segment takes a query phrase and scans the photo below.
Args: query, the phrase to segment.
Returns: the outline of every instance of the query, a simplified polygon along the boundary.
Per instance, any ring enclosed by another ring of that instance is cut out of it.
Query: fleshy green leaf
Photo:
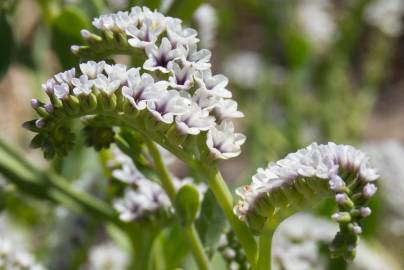
[[[209,255],[212,256],[213,252],[216,248],[219,238],[223,231],[226,223],[226,219],[222,210],[218,204],[215,198],[213,193],[209,190],[205,195],[202,204],[200,216],[196,222],[196,226],[204,246],[208,248]]]
[[[198,190],[192,185],[183,185],[178,192],[175,199],[175,208],[180,220],[181,224],[185,226],[191,224],[196,218],[200,209],[200,195]]]

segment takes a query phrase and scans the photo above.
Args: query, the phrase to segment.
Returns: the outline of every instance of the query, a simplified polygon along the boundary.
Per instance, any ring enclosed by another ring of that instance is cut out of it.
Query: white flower
[[[224,64],[224,73],[229,77],[231,82],[239,85],[246,88],[253,88],[257,86],[259,79],[263,72],[264,68],[264,64],[259,54],[255,52],[249,51],[243,51],[232,54],[226,60]]]
[[[223,121],[224,120],[235,118],[240,118],[245,117],[243,113],[237,110],[237,106],[238,106],[237,102],[231,99],[222,99],[216,104],[215,105],[213,109],[213,113],[218,121],[219,122]]]
[[[197,50],[197,45],[195,44],[188,44],[190,45],[185,45],[178,48],[183,51],[181,52],[182,58],[189,62],[195,69],[200,70],[205,70],[210,68],[211,67],[210,60],[211,56],[211,52],[209,50],[205,49]]]
[[[87,75],[89,79],[94,79],[96,78],[98,74],[102,73],[102,72],[104,69],[105,63],[106,65],[105,61],[96,62],[94,61],[88,61],[88,62],[80,64],[80,69],[83,75]]]
[[[123,82],[127,77],[127,71],[126,66],[122,64],[109,65],[105,64],[104,69],[110,80],[113,81],[117,80],[121,82]]]
[[[242,198],[234,209],[235,214],[241,219],[246,221],[251,225],[255,226],[254,229],[259,230],[263,222],[274,214],[275,208],[282,208],[285,203],[289,204],[293,201],[298,201],[297,197],[305,198],[316,195],[314,190],[328,188],[335,193],[335,199],[340,210],[333,215],[333,219],[342,223],[347,220],[352,228],[352,233],[359,232],[356,222],[367,214],[354,217],[346,209],[356,208],[361,214],[367,202],[376,192],[376,186],[370,183],[375,180],[374,169],[369,166],[367,155],[351,146],[329,143],[321,146],[314,143],[307,147],[299,150],[297,152],[288,154],[285,158],[269,164],[265,169],[259,168],[250,185],[240,187],[235,192]],[[268,196],[284,191],[287,202],[277,201],[269,201]],[[295,187],[293,192],[286,193],[286,190],[291,187]],[[360,198],[351,197],[352,194],[360,194]],[[364,175],[370,175],[372,178],[364,178]],[[368,169],[371,173],[361,171]],[[254,218],[255,213],[259,218]],[[336,248],[340,247],[336,242]]]
[[[201,89],[212,95],[213,95],[225,98],[231,98],[232,94],[226,87],[228,84],[228,78],[223,75],[219,74],[213,76],[211,70],[206,70],[196,74],[195,79]]]
[[[192,44],[196,44],[199,40],[197,37],[197,32],[195,29],[189,28],[183,28],[181,24],[181,20],[172,18],[168,20],[167,25],[167,35],[170,42],[176,46],[183,45]]]
[[[381,30],[381,31],[390,36],[397,37],[401,32],[403,28],[402,19],[404,12],[404,3],[400,0],[377,0],[370,3],[365,10],[364,15],[365,20],[371,25],[375,26]]]
[[[91,80],[89,80],[87,75],[82,75],[78,78],[72,78],[72,83],[75,87],[73,89],[73,93],[76,95],[84,94],[87,95],[91,93],[94,82]]]
[[[150,71],[154,71],[158,70],[164,73],[168,73],[169,71],[167,68],[169,62],[175,59],[180,56],[179,53],[180,51],[175,49],[167,38],[164,37],[161,42],[160,47],[158,47],[155,45],[150,45],[146,47],[146,53],[148,57],[143,66],[143,68]]]
[[[140,77],[137,68],[136,71],[130,72],[134,75],[128,75],[128,86],[124,86],[122,89],[123,96],[127,98],[133,107],[134,107],[138,110],[142,110],[146,108],[147,102],[148,101],[153,99],[157,99],[163,93],[163,89],[159,89],[158,86],[162,84],[157,83],[157,88],[154,82],[154,80],[152,76],[146,73]],[[137,73],[137,75],[134,74]]]
[[[122,221],[128,222],[134,220],[140,219],[156,211],[163,209],[168,209],[171,205],[168,197],[164,190],[157,184],[148,180],[140,179],[136,181],[137,188],[136,190],[130,189],[126,189],[125,193],[123,198],[115,200],[114,205],[115,209],[119,212],[119,216]]]
[[[206,3],[201,5],[200,5],[194,14],[194,18],[197,24],[201,41],[201,46],[205,48],[212,48],[215,41],[218,22],[216,11],[212,5]]]
[[[53,78],[51,78],[47,80],[46,83],[45,83],[41,85],[43,90],[48,96],[52,96],[54,93],[54,88],[57,83],[55,79]]]
[[[165,123],[169,124],[173,123],[174,117],[175,115],[179,115],[183,114],[187,112],[191,101],[188,99],[180,96],[179,92],[175,90],[170,90],[163,93],[159,99],[155,100],[148,101],[147,106],[150,113],[158,120]]]
[[[221,98],[217,96],[211,95],[207,92],[202,89],[198,89],[194,94],[192,97],[193,102],[194,102],[202,109],[210,111],[221,99]]]
[[[183,134],[189,134],[196,135],[203,131],[209,130],[215,123],[215,119],[211,116],[209,116],[209,112],[200,108],[196,103],[192,103],[188,111],[184,114],[176,117],[175,121],[177,129]]]
[[[337,29],[335,21],[330,11],[331,1],[327,0],[302,0],[298,6],[297,15],[298,21],[306,35],[311,42],[314,47],[319,50],[323,50],[332,42],[336,35]]]
[[[165,25],[161,22],[157,23],[153,22],[151,19],[147,18],[144,22],[140,28],[138,28],[134,25],[130,25],[126,30],[127,35],[131,37],[128,41],[131,47],[140,48],[146,48],[147,46],[155,44],[155,43],[160,35],[165,29]]]
[[[72,68],[72,69],[56,74],[54,77],[59,84],[68,83],[66,84],[71,85],[71,81],[75,76],[75,68]]]
[[[60,84],[56,84],[54,87],[54,94],[57,98],[61,99],[69,95],[70,89],[69,91],[69,87],[67,83],[62,83]]]
[[[120,248],[115,244],[111,242],[106,242],[91,248],[89,255],[89,270],[126,270],[129,265],[130,259],[128,255]]]
[[[121,85],[121,80],[113,80],[109,77],[108,77],[103,74],[99,74],[95,80],[94,81],[94,85],[103,92],[108,95],[112,95]]]
[[[135,17],[131,16],[128,12],[124,12],[120,11],[114,14],[104,14],[97,18],[94,18],[92,24],[98,29],[103,31],[124,32],[127,27],[137,22]]]
[[[194,68],[189,64],[183,62],[182,61],[181,66],[175,61],[171,61],[170,63],[169,61],[167,68],[172,71],[172,75],[169,78],[170,85],[174,88],[180,90],[186,90],[191,88],[193,84],[193,82]]]
[[[208,133],[207,140],[207,145],[211,153],[215,158],[220,159],[227,159],[238,156],[241,152],[241,145],[245,142],[246,138],[243,134],[235,133],[233,123],[228,121],[223,121],[219,126],[211,128]]]

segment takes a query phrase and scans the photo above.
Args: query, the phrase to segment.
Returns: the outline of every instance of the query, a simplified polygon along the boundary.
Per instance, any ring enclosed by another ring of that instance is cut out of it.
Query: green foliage
[[[12,60],[13,55],[13,51],[15,47],[14,39],[12,29],[8,19],[7,18],[5,13],[0,10],[0,81],[7,72]]]
[[[180,220],[180,222],[183,226],[187,226],[192,224],[196,218],[200,210],[200,194],[196,187],[192,185],[186,184],[180,188],[176,195],[175,200],[174,207],[175,205],[176,212]]]
[[[63,9],[55,18],[52,24],[52,46],[58,57],[61,64],[64,69],[71,68],[77,64],[77,59],[70,51],[70,47],[72,44],[76,44],[80,43],[81,39],[80,32],[81,29],[88,29],[90,26],[90,22],[88,17],[79,9],[71,6]]]

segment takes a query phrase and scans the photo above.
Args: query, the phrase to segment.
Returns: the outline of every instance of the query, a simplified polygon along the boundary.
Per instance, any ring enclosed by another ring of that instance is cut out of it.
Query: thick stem
[[[161,181],[163,187],[167,193],[171,201],[172,205],[174,205],[176,193],[175,187],[172,180],[170,175],[163,161],[159,151],[155,144],[147,138],[144,139],[148,147],[150,153],[155,163],[155,168],[158,175]],[[208,259],[203,249],[203,246],[199,237],[193,224],[184,228],[188,240],[190,244],[191,250],[199,269],[202,270],[209,270],[210,268]]]
[[[255,266],[257,255],[257,245],[255,240],[252,234],[246,225],[235,216],[233,212],[233,199],[232,195],[227,186],[220,172],[216,167],[212,168],[201,167],[199,171],[205,175],[208,179],[209,186],[214,194],[225,214],[233,230],[237,236],[246,254],[248,260],[252,266]]]
[[[271,250],[272,244],[273,232],[269,232],[271,233],[264,233],[259,239],[259,255],[257,265],[257,270],[271,270]]]

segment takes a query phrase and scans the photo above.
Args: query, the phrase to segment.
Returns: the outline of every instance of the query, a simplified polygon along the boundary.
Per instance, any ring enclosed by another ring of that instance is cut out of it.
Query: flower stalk
[[[158,175],[161,181],[163,187],[166,191],[173,206],[175,204],[176,190],[170,175],[163,161],[159,151],[155,144],[149,139],[145,138],[146,143],[150,153],[155,163],[155,168]],[[211,269],[209,265],[209,260],[207,256],[204,251],[202,243],[196,231],[195,227],[193,223],[184,226],[185,233],[190,245],[191,250],[195,260],[200,270],[207,270]]]

